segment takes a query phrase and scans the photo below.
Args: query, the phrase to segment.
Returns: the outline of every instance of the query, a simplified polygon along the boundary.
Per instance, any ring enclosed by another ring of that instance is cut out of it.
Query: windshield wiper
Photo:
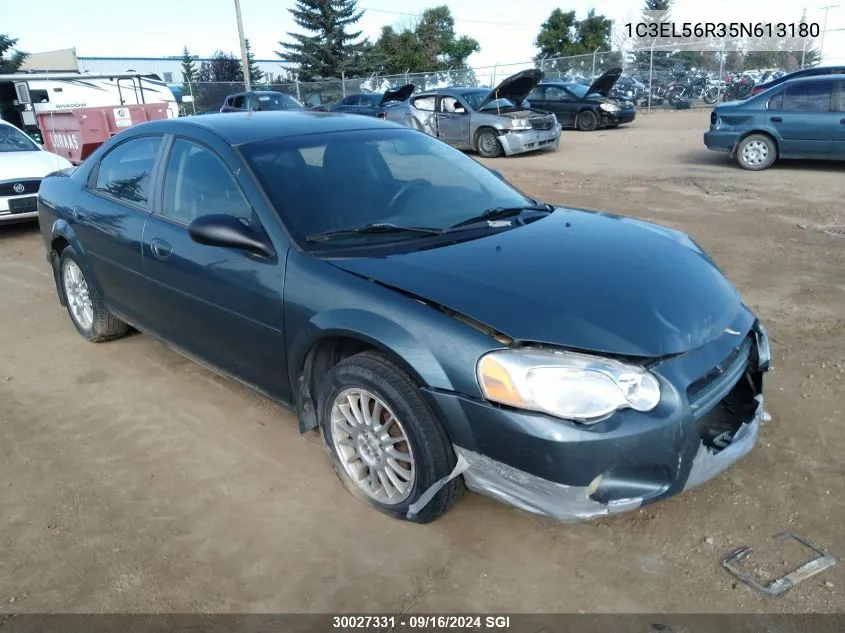
[[[359,235],[399,233],[411,233],[435,235],[439,235],[444,232],[440,229],[424,227],[402,226],[390,223],[372,223],[362,226],[326,231],[313,234],[306,236],[306,242],[316,242]]]
[[[554,207],[547,203],[533,201],[535,204],[513,207],[496,207],[488,209],[478,215],[469,218],[451,226],[450,230],[479,223],[505,219],[522,215],[526,211],[533,211],[542,212],[547,214],[554,211]]]

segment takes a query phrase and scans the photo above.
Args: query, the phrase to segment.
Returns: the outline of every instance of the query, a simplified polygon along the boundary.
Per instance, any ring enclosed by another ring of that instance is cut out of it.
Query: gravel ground
[[[845,379],[845,238],[825,234],[821,228],[844,224],[842,164],[790,163],[759,173],[746,172],[701,145],[709,111],[643,114],[629,127],[591,133],[566,132],[558,152],[489,161],[530,194],[550,201],[632,215],[684,229],[710,252],[772,332],[775,369],[769,376],[767,402],[774,421],[763,429],[759,446],[744,460],[708,485],[637,512],[589,524],[560,525],[469,494],[445,518],[424,527],[376,514],[351,497],[335,477],[316,435],[299,436],[293,416],[240,386],[211,374],[141,334],[103,345],[91,345],[78,336],[57,300],[39,236],[33,226],[0,227],[0,612],[447,612],[842,612],[845,564],[812,578],[782,598],[764,598],[734,581],[719,565],[723,554],[742,544],[755,546],[751,567],[772,576],[804,561],[807,552],[770,539],[773,533],[792,529],[840,556],[845,552],[845,476],[842,392]]]

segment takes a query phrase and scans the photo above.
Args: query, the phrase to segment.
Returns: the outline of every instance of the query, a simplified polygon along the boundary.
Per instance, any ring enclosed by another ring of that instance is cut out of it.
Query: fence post
[[[346,97],[345,76],[345,72],[341,70],[341,79],[342,97]]]
[[[594,51],[592,59],[592,65],[591,78],[595,76],[596,56],[600,48],[600,47]]]
[[[650,112],[651,107],[652,95],[654,89],[653,78],[653,57],[654,47],[656,43],[656,38],[655,38],[650,48],[649,76],[649,89],[647,106],[647,110]]]
[[[410,69],[409,68],[405,71],[404,75],[405,79],[405,83],[406,85],[410,83],[409,78],[409,73]]]
[[[196,116],[196,110],[195,99],[193,91],[193,82],[189,80],[188,85],[191,98],[191,103],[194,116],[195,114]]]
[[[722,89],[724,82],[724,70],[725,48],[725,39],[722,37],[721,44],[720,58],[719,73],[718,77],[720,82],[717,85],[717,103],[721,101],[722,93]]]
[[[296,90],[297,100],[301,102],[302,100],[301,98],[300,85],[298,72],[295,76],[295,84]]]

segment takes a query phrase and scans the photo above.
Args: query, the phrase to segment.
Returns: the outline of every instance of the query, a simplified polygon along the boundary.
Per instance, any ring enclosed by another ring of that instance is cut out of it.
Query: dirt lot
[[[557,153],[491,161],[529,193],[547,200],[634,215],[684,229],[707,248],[766,322],[774,339],[775,368],[769,379],[767,400],[773,419],[750,456],[706,486],[638,512],[590,524],[560,525],[469,494],[443,519],[425,527],[399,522],[374,513],[349,495],[335,477],[316,435],[299,436],[293,416],[239,386],[213,375],[140,334],[102,346],[83,342],[58,303],[36,229],[0,226],[0,611],[125,611],[394,612],[409,611],[578,612],[831,612],[845,607],[845,563],[815,577],[780,599],[765,599],[733,580],[720,566],[720,556],[738,545],[753,544],[770,576],[804,561],[802,550],[772,543],[770,535],[790,528],[840,555],[845,555],[845,404],[845,238],[825,234],[818,228],[845,224],[843,166],[801,163],[749,174],[702,147],[708,111],[645,114],[628,128],[590,133],[567,132]]]

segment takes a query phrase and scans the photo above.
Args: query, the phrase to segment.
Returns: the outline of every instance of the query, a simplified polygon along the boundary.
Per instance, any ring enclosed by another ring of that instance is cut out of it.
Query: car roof
[[[841,74],[835,74],[831,75],[818,75],[789,78],[788,76],[781,77],[780,85],[801,83],[808,82],[806,83],[836,80],[845,80],[845,75]]]
[[[173,126],[199,127],[210,131],[227,143],[234,146],[272,139],[293,137],[311,134],[328,134],[346,131],[389,128],[396,129],[409,129],[404,126],[377,118],[351,114],[302,110],[224,113],[215,113],[146,122],[135,127],[144,129],[146,134],[162,127],[162,134],[172,130]]]

